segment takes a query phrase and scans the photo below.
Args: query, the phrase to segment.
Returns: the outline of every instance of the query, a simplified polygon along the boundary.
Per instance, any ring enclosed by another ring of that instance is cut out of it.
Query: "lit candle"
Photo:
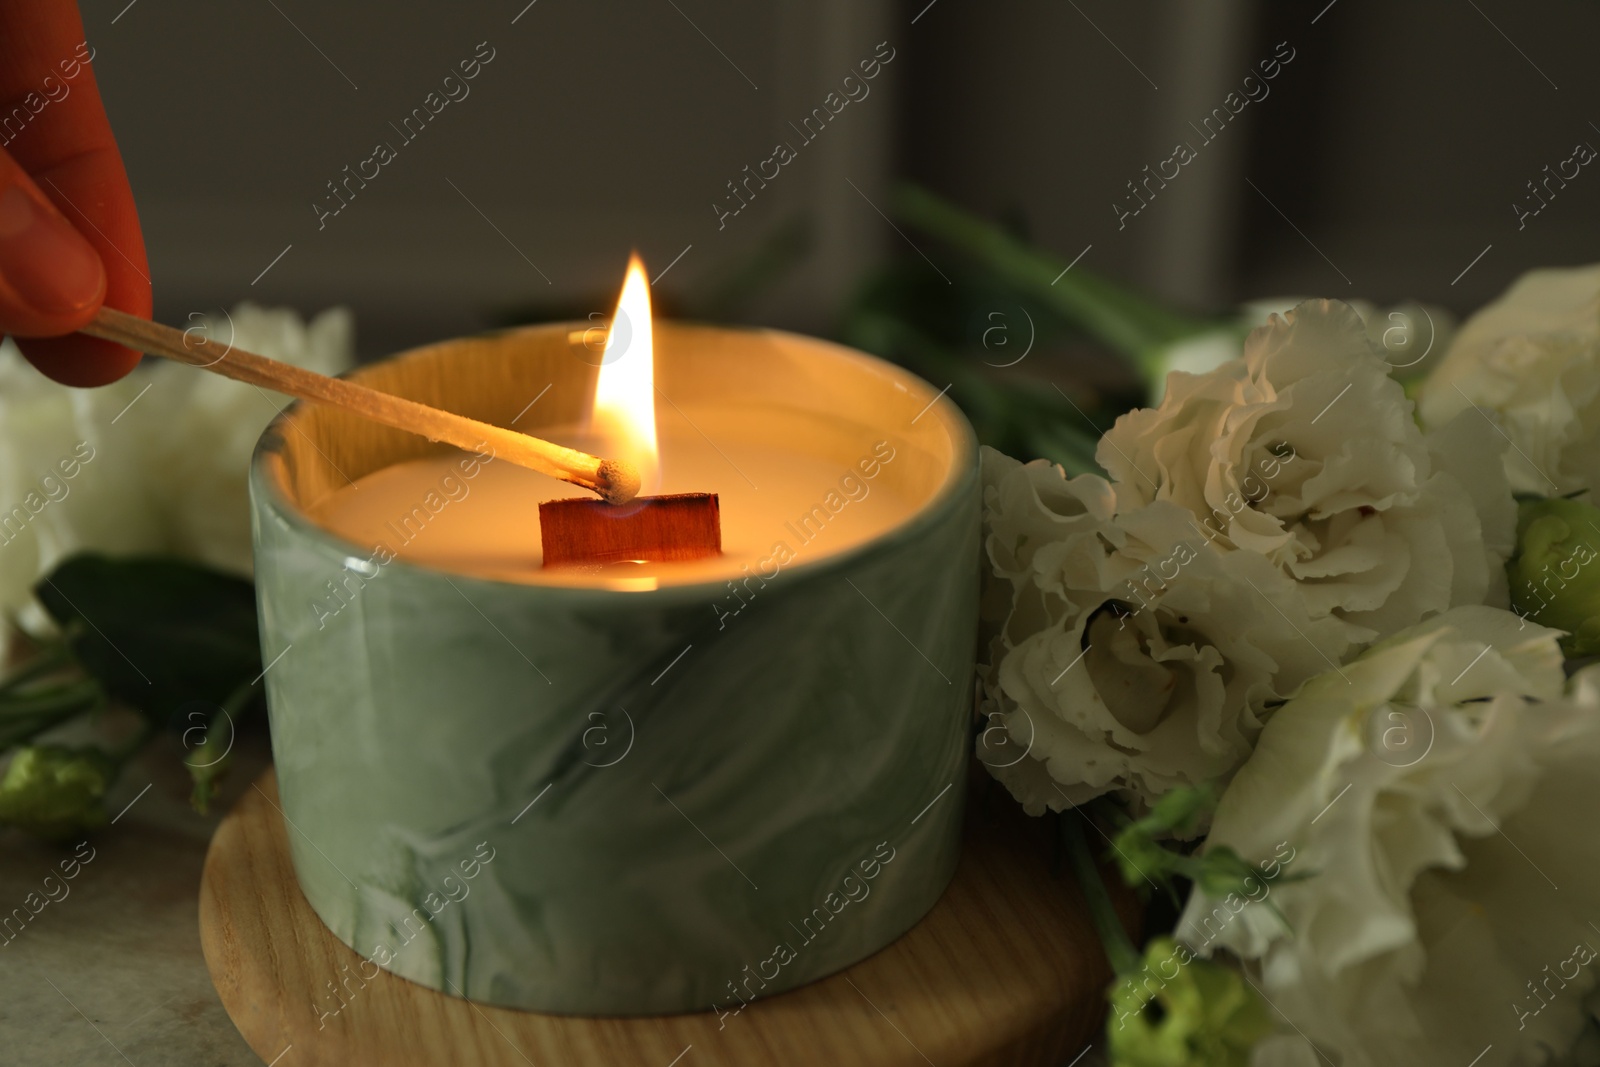
[[[434,989],[514,1007],[576,1014],[737,1013],[743,1003],[835,973],[886,946],[931,909],[955,870],[971,737],[979,546],[978,459],[970,427],[943,393],[901,369],[827,342],[774,332],[649,323],[648,309],[615,317],[604,367],[566,325],[447,341],[354,372],[364,384],[642,466],[647,492],[719,494],[722,554],[691,561],[544,568],[540,556],[539,502],[573,496],[573,487],[494,459],[443,448],[330,407],[296,405],[266,433],[252,469],[256,574],[275,762],[297,875],[309,902],[335,935],[379,965]],[[476,877],[458,903],[443,902],[466,870]],[[647,296],[641,270],[622,304]]]
[[[804,443],[781,447],[737,435],[712,409],[669,410],[662,419],[663,493],[717,492],[721,498],[723,555],[699,560],[542,569],[538,503],[571,494],[571,487],[547,476],[505,463],[468,461],[477,476],[466,478],[459,457],[436,457],[400,463],[369,475],[330,496],[311,511],[316,520],[357,545],[380,547],[409,562],[453,572],[509,581],[635,589],[710,582],[763,573],[770,579],[791,562],[834,554],[861,544],[901,523],[916,507],[902,487],[881,476],[901,455],[888,434],[873,440],[871,428],[856,428],[857,458],[849,463],[803,451]],[[541,427],[540,436],[587,451],[590,439],[580,431]],[[442,507],[430,513],[424,500],[431,492]]]
[[[549,424],[536,402],[517,423],[519,428],[563,445],[629,462],[641,473],[644,494],[717,493],[722,501],[722,556],[690,561],[630,563],[544,569],[541,556],[540,501],[572,496],[572,486],[526,468],[446,454],[402,462],[374,472],[319,501],[311,511],[316,520],[352,542],[425,566],[498,580],[634,590],[758,577],[769,581],[791,563],[844,552],[892,529],[926,501],[915,480],[883,476],[907,446],[901,434],[824,412],[797,414],[778,395],[733,406],[716,397],[657,400],[654,378],[654,344],[646,275],[636,257],[629,269],[596,376],[591,420],[585,425]]]

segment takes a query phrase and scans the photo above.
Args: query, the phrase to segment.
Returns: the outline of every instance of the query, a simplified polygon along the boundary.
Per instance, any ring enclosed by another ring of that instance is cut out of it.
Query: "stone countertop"
[[[148,747],[124,772],[107,806],[117,821],[87,837],[93,855],[61,889],[59,861],[73,857],[74,847],[40,843],[13,831],[0,832],[0,918],[18,909],[32,918],[10,942],[0,937],[0,1061],[37,1067],[251,1067],[261,1064],[231,1023],[210,980],[201,949],[198,925],[198,891],[207,844],[218,821],[270,760],[265,739],[241,739],[235,751],[233,768],[207,818],[189,808],[189,777],[180,762],[186,754],[175,738],[165,737]],[[49,901],[33,916],[25,901],[46,899],[45,877],[52,875]]]

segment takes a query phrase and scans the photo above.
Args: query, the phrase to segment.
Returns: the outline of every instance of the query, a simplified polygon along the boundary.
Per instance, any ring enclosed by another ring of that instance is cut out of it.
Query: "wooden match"
[[[333,378],[212,341],[103,306],[80,332],[253,385],[261,386],[305,400],[338,406],[374,421],[471,451],[487,450],[495,457],[589,489],[614,506],[633,499],[641,486],[638,472],[628,463],[596,456],[379,391],[342,378]]]
[[[586,498],[562,499],[542,502],[539,507],[544,567],[636,561],[652,562],[693,560],[721,554],[719,497],[715,494],[689,493],[635,498],[624,506]]]

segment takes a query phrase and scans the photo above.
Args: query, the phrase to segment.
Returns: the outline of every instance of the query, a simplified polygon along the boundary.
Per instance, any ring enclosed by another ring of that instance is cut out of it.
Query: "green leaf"
[[[108,694],[160,723],[185,703],[199,700],[219,704],[261,672],[254,589],[250,582],[184,561],[161,557],[112,558],[86,553],[66,560],[38,583],[34,592],[51,616],[67,631],[72,648],[86,670],[103,685]]]
[[[972,361],[960,356],[916,326],[908,318],[864,304],[854,309],[846,322],[845,342],[905,365],[928,380],[948,383],[949,394],[968,416],[980,442],[1012,455],[1028,458],[1045,458],[1062,465],[1069,477],[1088,472],[1103,473],[1094,460],[1099,429],[1060,392],[1040,382],[1023,379],[1011,381],[994,380]]]

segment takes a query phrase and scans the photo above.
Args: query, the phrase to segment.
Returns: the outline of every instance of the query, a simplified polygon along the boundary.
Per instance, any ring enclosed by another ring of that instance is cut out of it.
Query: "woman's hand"
[[[151,315],[151,292],[144,244],[126,173],[100,99],[77,7],[71,0],[33,0],[27,3],[0,3],[0,331],[14,336],[27,359],[55,381],[74,386],[102,385],[122,377],[136,365],[140,355],[122,346],[74,334],[104,304],[144,317]]]

